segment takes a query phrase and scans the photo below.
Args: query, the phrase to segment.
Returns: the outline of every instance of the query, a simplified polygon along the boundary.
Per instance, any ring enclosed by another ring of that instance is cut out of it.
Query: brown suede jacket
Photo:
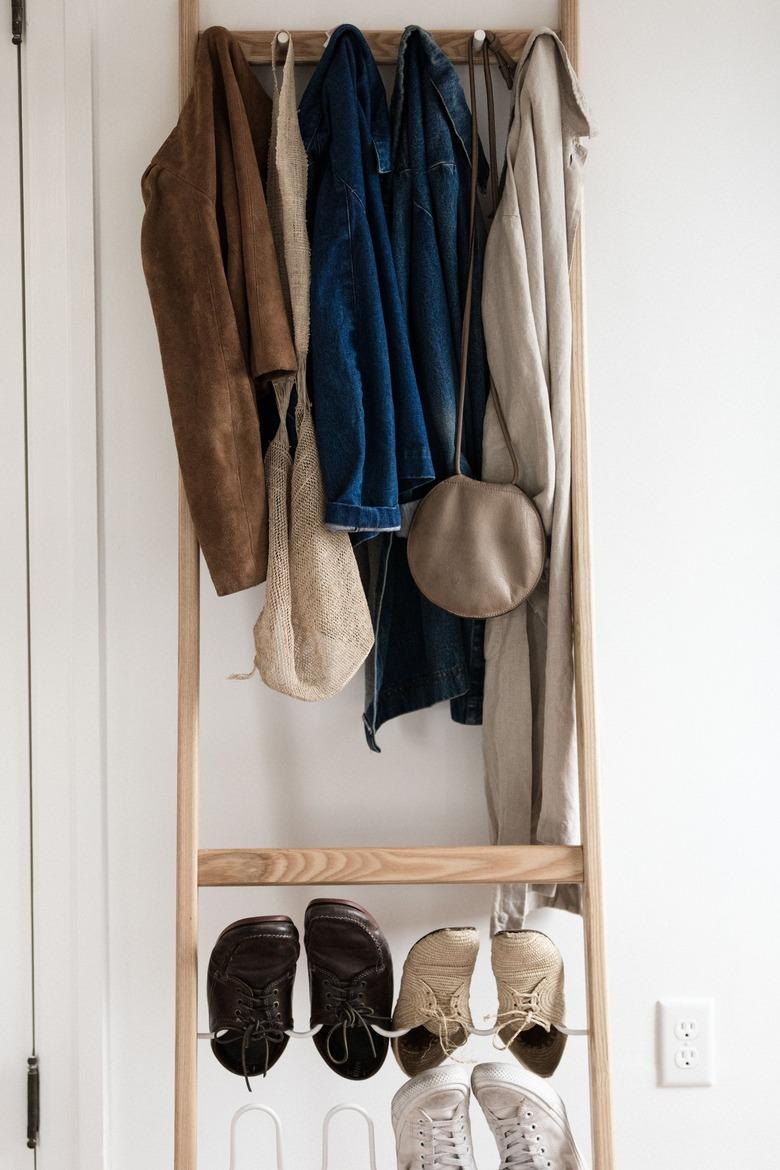
[[[295,371],[296,365],[263,189],[271,121],[271,102],[250,69],[238,43],[224,28],[211,28],[200,37],[193,87],[175,128],[144,173],[142,187],[146,208],[142,231],[142,259],[155,318],[183,481],[196,531],[217,592],[224,596],[264,581],[267,564],[267,508],[256,395],[272,374]]]

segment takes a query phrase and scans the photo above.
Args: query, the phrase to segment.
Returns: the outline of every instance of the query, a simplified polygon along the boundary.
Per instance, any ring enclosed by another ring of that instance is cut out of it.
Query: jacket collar
[[[584,137],[595,137],[596,131],[593,126],[587,102],[582,91],[579,80],[573,68],[563,43],[556,33],[545,26],[536,30],[529,36],[516,69],[514,86],[516,100],[522,88],[535,46],[545,41],[551,42],[561,62],[562,70],[560,77],[560,85],[565,119],[572,133]]]
[[[367,102],[366,117],[377,158],[379,173],[385,173],[391,170],[391,153],[387,101],[383,83],[369,46],[363,34],[354,25],[342,24],[331,33],[326,47],[302,98],[299,108],[299,122],[305,148],[309,152],[322,121],[322,98],[325,81],[331,68],[344,69],[353,66],[350,72],[353,81],[362,72],[366,82]],[[355,98],[359,101],[359,92],[356,88]]]
[[[420,68],[418,55],[411,51],[414,41],[420,46],[424,63],[422,67],[438,96],[445,113],[469,163],[471,159],[471,115],[460,80],[451,62],[428,31],[418,26],[407,26],[400,41],[396,77],[392,100],[393,152],[395,158],[399,148],[399,139],[404,119],[405,89],[407,76],[412,70]],[[485,187],[489,173],[488,165],[480,141],[478,176],[480,186]]]

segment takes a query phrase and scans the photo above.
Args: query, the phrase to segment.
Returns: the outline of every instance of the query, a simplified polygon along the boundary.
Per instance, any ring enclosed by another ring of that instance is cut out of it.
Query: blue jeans
[[[452,717],[461,723],[480,724],[482,713],[483,646],[484,622],[463,622],[435,606],[419,593],[410,575],[406,558],[406,540],[395,534],[383,534],[360,549],[364,579],[368,581],[369,600],[377,637],[375,648],[366,665],[366,683],[364,725],[367,741],[372,750],[379,751],[377,732],[382,724],[398,716],[451,698]]]

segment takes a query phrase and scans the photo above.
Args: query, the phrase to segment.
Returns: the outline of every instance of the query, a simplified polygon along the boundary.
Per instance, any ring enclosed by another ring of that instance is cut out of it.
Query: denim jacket
[[[467,276],[471,126],[471,116],[456,70],[426,31],[410,26],[401,40],[391,111],[393,154],[390,212],[392,249],[437,482],[453,474],[463,300]],[[452,717],[463,723],[481,723],[484,623],[457,618],[433,605],[416,588],[407,565],[405,538],[391,537],[370,550],[372,565],[370,600],[376,631],[376,646],[367,676],[365,727],[370,746],[376,748],[376,731],[387,719],[452,698]],[[463,470],[480,475],[482,428],[488,385],[480,307],[485,225],[479,214],[468,369],[467,409],[464,423]],[[489,168],[480,152],[479,180],[484,187]]]
[[[309,162],[307,214],[311,248],[311,338],[309,377],[326,499],[326,523],[335,528],[372,533],[400,528],[400,502],[434,474],[393,259],[382,185],[392,163],[386,93],[368,44],[357,28],[343,24],[333,33],[301,101],[298,115]]]
[[[452,64],[427,31],[413,26],[406,29],[401,40],[391,108],[393,163],[391,186],[391,237],[393,253],[437,481],[453,474],[463,300],[467,273],[471,131],[471,117],[461,83]],[[488,389],[487,364],[479,300],[485,233],[484,221],[478,209],[478,220],[464,432],[464,471],[480,476],[483,421]],[[490,171],[480,148],[479,182],[483,190]]]

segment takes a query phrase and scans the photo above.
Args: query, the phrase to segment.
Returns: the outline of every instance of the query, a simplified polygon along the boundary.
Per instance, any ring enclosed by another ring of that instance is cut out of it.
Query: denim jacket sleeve
[[[432,476],[433,470],[391,249],[381,181],[390,164],[389,128],[384,90],[375,64],[362,35],[347,26],[335,32],[300,106],[301,124],[310,164],[308,210],[312,266],[310,383],[326,499],[326,522],[333,527],[370,532],[397,529],[400,524],[400,501]]]

